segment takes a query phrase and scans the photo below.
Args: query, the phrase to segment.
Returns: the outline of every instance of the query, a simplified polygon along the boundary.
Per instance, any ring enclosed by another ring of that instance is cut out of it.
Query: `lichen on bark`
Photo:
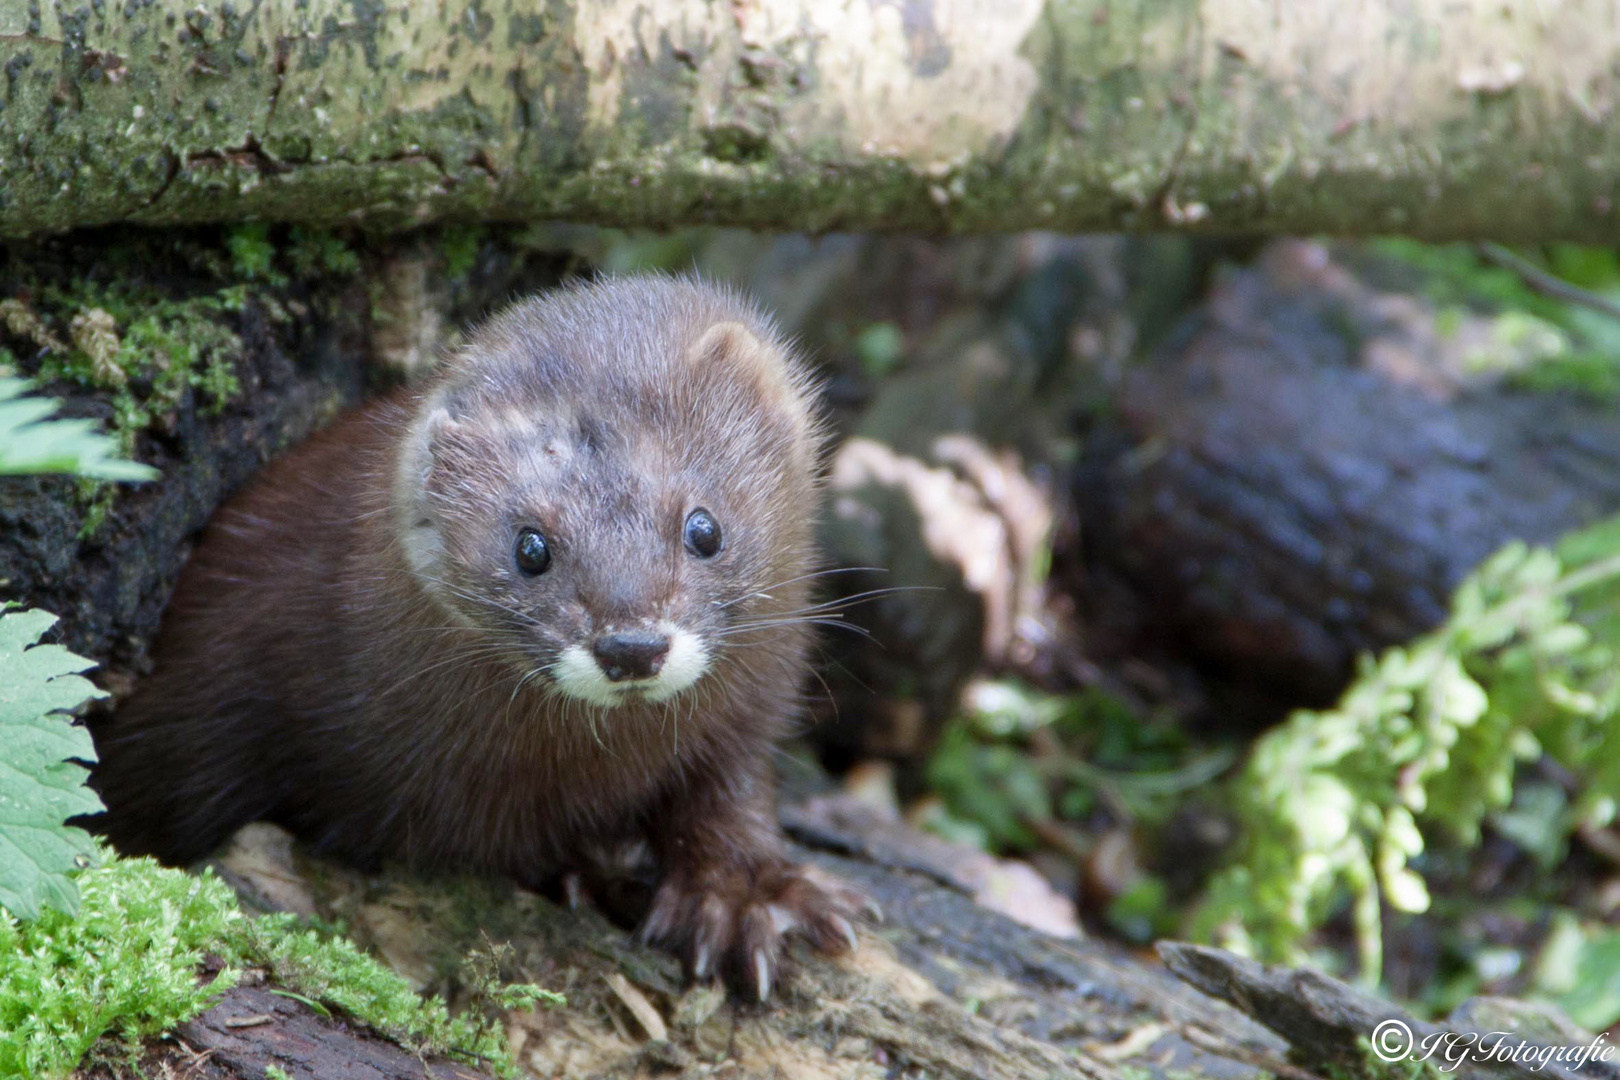
[[[0,236],[112,222],[161,224],[254,218],[398,228],[432,220],[566,219],[659,227],[706,222],[795,229],[904,228],[934,231],[1149,228],[1598,239],[1619,236],[1620,126],[1610,122],[1620,88],[1620,17],[1604,0],[1364,6],[1287,5],[1262,18],[1240,0],[1145,0],[1103,6],[1079,0],[758,1],[741,7],[690,0],[555,1],[520,11],[478,0],[421,6],[395,0],[222,3],[153,2],[11,7],[0,14]]]

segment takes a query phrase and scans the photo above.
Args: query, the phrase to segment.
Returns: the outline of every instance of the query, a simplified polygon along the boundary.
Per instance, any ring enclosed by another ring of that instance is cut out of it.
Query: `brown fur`
[[[843,948],[858,897],[785,862],[772,804],[769,757],[773,741],[797,712],[807,665],[815,462],[820,439],[803,370],[758,312],[726,291],[688,280],[628,277],[524,301],[482,328],[427,386],[368,404],[276,462],[217,515],[180,578],[156,651],[156,670],[97,735],[107,831],[119,848],[184,863],[209,853],[241,825],[260,818],[283,822],[319,849],[364,864],[399,858],[424,867],[469,867],[536,883],[588,861],[588,852],[647,843],[659,883],[643,931],[677,949],[698,976],[722,968],[764,997],[773,978],[781,931],[797,929],[828,950]],[[714,653],[710,670],[671,701],[601,707],[559,694],[544,665],[606,624],[662,616],[696,633]],[[682,522],[696,505],[713,510],[725,535],[721,555],[700,561],[682,547]],[[528,579],[511,563],[515,528],[537,525],[552,543],[552,569]]]

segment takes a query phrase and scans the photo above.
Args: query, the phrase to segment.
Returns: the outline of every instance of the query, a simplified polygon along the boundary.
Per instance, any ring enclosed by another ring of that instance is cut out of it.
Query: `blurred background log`
[[[1509,376],[1534,361],[1497,336],[1486,313],[1465,314],[1442,330],[1433,304],[1374,285],[1317,244],[1284,241],[1271,246],[1253,267],[1227,274],[1151,355],[1123,378],[1113,408],[1090,423],[1074,489],[1084,542],[1072,588],[1094,612],[1101,597],[1086,584],[1117,574],[1136,603],[1135,633],[1198,667],[1225,717],[1270,722],[1291,704],[1328,702],[1347,681],[1355,654],[1402,642],[1439,623],[1462,576],[1510,539],[1544,543],[1620,509],[1620,419],[1608,402],[1516,388]]]

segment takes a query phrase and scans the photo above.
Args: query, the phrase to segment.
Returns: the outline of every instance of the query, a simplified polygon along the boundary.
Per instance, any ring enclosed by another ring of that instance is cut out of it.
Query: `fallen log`
[[[1233,0],[1170,5],[1114,0],[1105,8],[1056,0],[932,0],[926,3],[808,4],[801,0],[553,2],[534,9],[457,0],[425,8],[396,0],[200,5],[191,0],[9,5],[0,10],[0,65],[6,73],[0,135],[0,236],[117,223],[168,225],[247,219],[399,228],[436,220],[527,221],[549,218],[659,227],[711,223],[820,232],[834,229],[950,231],[1202,229],[1230,233],[1359,233],[1604,241],[1615,239],[1616,14],[1604,0],[1506,0],[1481,10],[1430,0],[1397,4],[1261,9]]]
[[[864,839],[874,817],[823,802],[795,809],[787,819],[813,846],[797,847],[796,854],[864,888],[884,908],[883,924],[862,931],[862,948],[850,957],[830,959],[796,945],[774,999],[765,1006],[730,998],[715,983],[686,984],[672,955],[639,944],[628,931],[589,907],[574,910],[499,881],[420,879],[395,870],[369,877],[304,856],[270,825],[245,828],[215,865],[252,902],[274,894],[282,905],[344,921],[352,935],[420,986],[459,998],[458,974],[469,950],[494,948],[504,977],[539,983],[568,997],[566,1007],[508,1013],[507,1028],[519,1066],[533,1076],[708,1076],[721,1064],[751,1076],[789,1067],[796,1077],[885,1077],[899,1073],[982,1080],[1064,1077],[1122,1080],[1134,1065],[1150,1073],[1255,1079],[1271,1063],[1284,1067],[1282,1042],[1232,1010],[1180,983],[1152,961],[1107,944],[1053,937],[984,907],[926,867],[896,868],[880,861],[885,846]]]
[[[1443,329],[1433,304],[1369,284],[1319,245],[1279,241],[1253,267],[1233,272],[1122,382],[1115,409],[1090,427],[1074,490],[1084,531],[1085,582],[1070,583],[1101,597],[1098,581],[1117,577],[1140,603],[1132,634],[1192,659],[1228,712],[1272,717],[1289,704],[1327,701],[1344,685],[1355,654],[1406,640],[1438,623],[1461,576],[1513,538],[1542,543],[1620,509],[1620,421],[1610,404],[1567,394],[1521,391],[1509,377],[1515,364],[1533,363],[1493,341],[1489,315],[1464,312]],[[1494,344],[1494,369],[1480,358]]]
[[[1169,970],[1206,993],[1228,1002],[1290,1041],[1290,1059],[1324,1074],[1377,1072],[1380,1059],[1385,1066],[1408,1067],[1405,1059],[1429,1062],[1431,1067],[1471,1080],[1535,1080],[1540,1077],[1574,1080],[1580,1076],[1620,1079],[1620,1065],[1608,1054],[1574,1057],[1570,1053],[1588,1047],[1600,1049],[1606,1041],[1578,1028],[1559,1012],[1545,1006],[1499,998],[1469,998],[1439,1024],[1416,1019],[1398,1007],[1312,969],[1269,967],[1218,949],[1178,942],[1163,942],[1157,949]]]
[[[225,992],[219,1002],[199,1016],[178,1026],[172,1035],[154,1045],[153,1050],[180,1075],[205,1080],[212,1078],[258,1078],[266,1075],[266,1066],[274,1066],[295,1080],[307,1077],[322,1080],[489,1080],[493,1074],[452,1062],[423,1060],[379,1036],[315,1012],[297,1000],[260,986],[239,985]]]
[[[764,1006],[730,997],[715,983],[687,984],[673,956],[638,943],[629,931],[588,906],[576,910],[497,880],[418,878],[393,868],[370,876],[309,857],[272,825],[249,826],[213,863],[252,906],[283,908],[343,921],[357,939],[425,990],[444,992],[455,1007],[467,994],[458,979],[472,950],[497,958],[500,974],[567,994],[563,1007],[508,1011],[505,1024],[517,1064],[526,1076],[691,1077],[785,1073],[804,1080],[922,1075],[970,1080],[1185,1078],[1319,1080],[1324,1076],[1375,1077],[1388,1075],[1364,1045],[1381,1021],[1403,1018],[1420,1037],[1434,1030],[1484,1031],[1502,1025],[1545,1045],[1583,1045],[1593,1040],[1551,1009],[1492,999],[1474,999],[1439,1026],[1413,1020],[1399,1009],[1310,970],[1270,969],[1218,950],[1172,942],[1159,946],[1166,963],[1104,942],[1051,935],[975,901],[964,889],[960,867],[984,856],[932,840],[846,796],[826,795],[784,808],[784,820],[797,842],[795,854],[862,887],[883,906],[883,922],[863,929],[858,952],[835,959],[795,946],[775,997]],[[256,1076],[267,1062],[298,1076],[348,1075],[312,1069],[323,1053],[375,1061],[385,1077],[396,1061],[368,1032],[252,986],[174,1033],[194,1057],[212,1050],[211,1064],[237,1070],[199,1075]],[[1463,1074],[1493,1080],[1527,1080],[1534,1071],[1521,1067]],[[482,1076],[465,1064],[431,1063],[429,1076]]]

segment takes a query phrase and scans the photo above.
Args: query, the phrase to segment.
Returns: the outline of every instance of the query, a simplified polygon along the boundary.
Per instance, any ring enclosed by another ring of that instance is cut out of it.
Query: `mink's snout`
[[[592,647],[592,652],[607,679],[614,683],[632,679],[648,679],[659,673],[669,652],[670,642],[666,635],[653,631],[631,631],[604,634],[596,638]]]

